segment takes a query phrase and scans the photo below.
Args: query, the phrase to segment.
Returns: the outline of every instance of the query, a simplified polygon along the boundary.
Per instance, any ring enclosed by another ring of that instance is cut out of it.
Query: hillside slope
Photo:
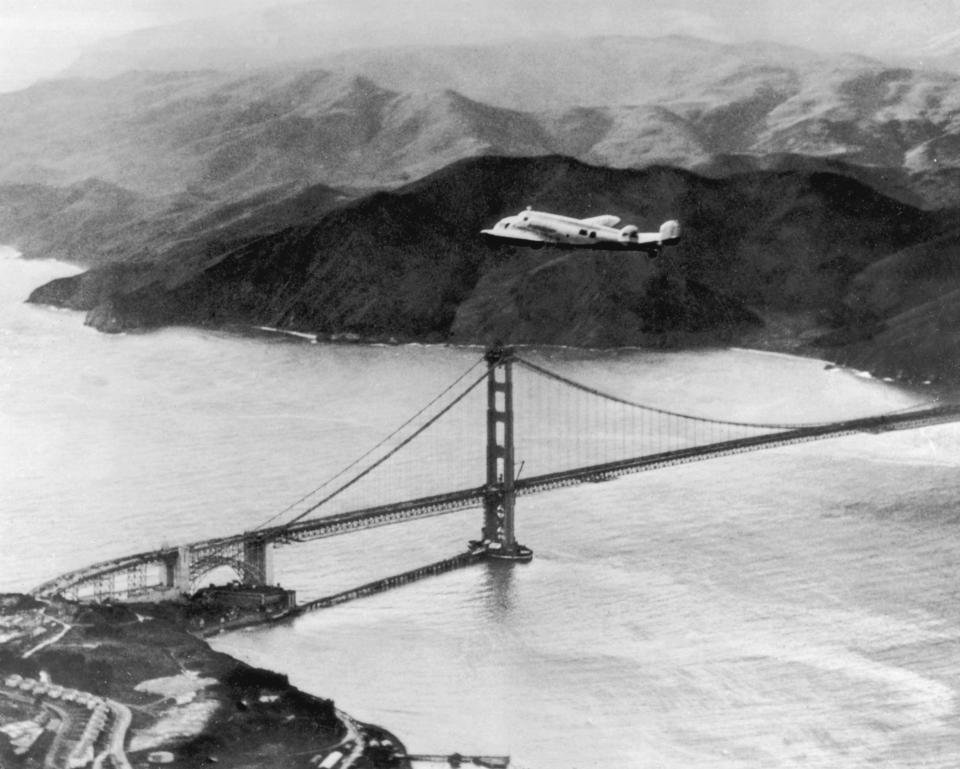
[[[287,185],[224,204],[206,195],[188,193],[153,198],[92,178],[63,187],[35,184],[0,184],[0,242],[11,243],[27,256],[59,259],[87,266],[116,262],[148,262],[162,259],[175,250],[181,259],[185,251],[220,252],[235,241],[271,232],[314,217],[356,196],[352,192],[318,184],[296,193],[296,185]]]
[[[852,355],[850,345],[879,330],[880,310],[869,315],[851,311],[851,300],[888,259],[939,236],[943,242],[958,238],[950,216],[925,212],[883,196],[851,179],[831,174],[802,172],[755,172],[714,180],[671,168],[625,171],[588,166],[564,157],[519,159],[488,157],[464,161],[395,191],[376,193],[286,229],[237,241],[228,248],[174,249],[163,262],[113,265],[50,284],[36,291],[31,300],[89,310],[88,321],[108,331],[173,323],[266,325],[329,336],[347,333],[362,338],[476,342],[503,341],[591,345],[727,343],[743,340],[770,313],[788,313],[837,323],[831,355]],[[672,216],[684,222],[684,240],[658,261],[627,253],[495,248],[477,238],[479,229],[527,205],[585,216],[608,212],[651,229]],[[891,310],[938,293],[915,282],[901,281],[902,302],[889,304]]]

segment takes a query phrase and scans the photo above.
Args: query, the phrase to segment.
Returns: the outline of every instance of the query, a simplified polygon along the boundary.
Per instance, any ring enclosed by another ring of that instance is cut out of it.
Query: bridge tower
[[[487,556],[505,560],[529,561],[532,557],[532,550],[515,542],[515,494],[514,429],[512,389],[512,371],[513,349],[496,345],[486,350],[485,357],[488,366],[487,383],[487,419],[486,483],[484,489],[484,519],[482,538],[487,544]]]

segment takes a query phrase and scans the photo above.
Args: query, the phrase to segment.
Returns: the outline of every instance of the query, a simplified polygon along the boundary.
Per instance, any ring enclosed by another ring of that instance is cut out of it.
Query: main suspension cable
[[[420,435],[461,401],[474,389],[487,378],[487,372],[484,372],[453,400],[410,435],[374,463],[310,507],[283,525],[286,529],[309,514],[353,485],[374,470]]]
[[[627,406],[658,414],[713,424],[738,427],[761,429],[781,429],[785,430],[827,426],[833,422],[789,423],[758,423],[731,421],[685,414],[643,404],[606,393],[561,375],[518,356],[513,359],[519,364],[536,373],[564,384],[580,391]],[[923,407],[924,403],[891,412],[886,412],[883,416],[897,414]]]
[[[257,526],[254,530],[262,529],[288,512],[303,502],[321,491],[360,463],[383,446],[428,410],[454,388],[480,365],[484,363],[484,359],[480,358],[454,381],[428,403],[370,449],[347,465],[319,486],[301,497]],[[287,524],[300,519],[302,515]],[[475,382],[467,391],[474,388]],[[315,505],[311,510],[316,509]]]

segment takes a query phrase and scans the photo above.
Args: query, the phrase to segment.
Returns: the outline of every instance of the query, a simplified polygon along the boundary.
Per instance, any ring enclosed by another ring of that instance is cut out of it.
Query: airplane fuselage
[[[665,245],[671,245],[679,241],[679,226],[675,221],[665,222],[658,233],[640,233],[637,227],[629,225],[619,229],[615,226],[620,220],[614,216],[600,216],[587,219],[578,219],[563,215],[527,209],[514,216],[499,220],[493,228],[481,231],[489,238],[532,247],[551,245],[561,247],[588,248],[611,250],[633,250],[655,252]]]

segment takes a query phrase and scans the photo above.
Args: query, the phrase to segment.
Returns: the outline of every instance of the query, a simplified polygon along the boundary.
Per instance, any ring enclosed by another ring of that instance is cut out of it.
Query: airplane
[[[549,245],[562,247],[642,251],[647,252],[653,257],[658,256],[663,246],[677,244],[680,238],[680,225],[675,219],[664,222],[657,233],[641,233],[635,225],[628,225],[617,230],[621,218],[610,215],[604,215],[581,219],[546,212],[534,211],[529,207],[517,215],[500,219],[493,228],[481,230],[481,234],[492,240],[537,248]]]

